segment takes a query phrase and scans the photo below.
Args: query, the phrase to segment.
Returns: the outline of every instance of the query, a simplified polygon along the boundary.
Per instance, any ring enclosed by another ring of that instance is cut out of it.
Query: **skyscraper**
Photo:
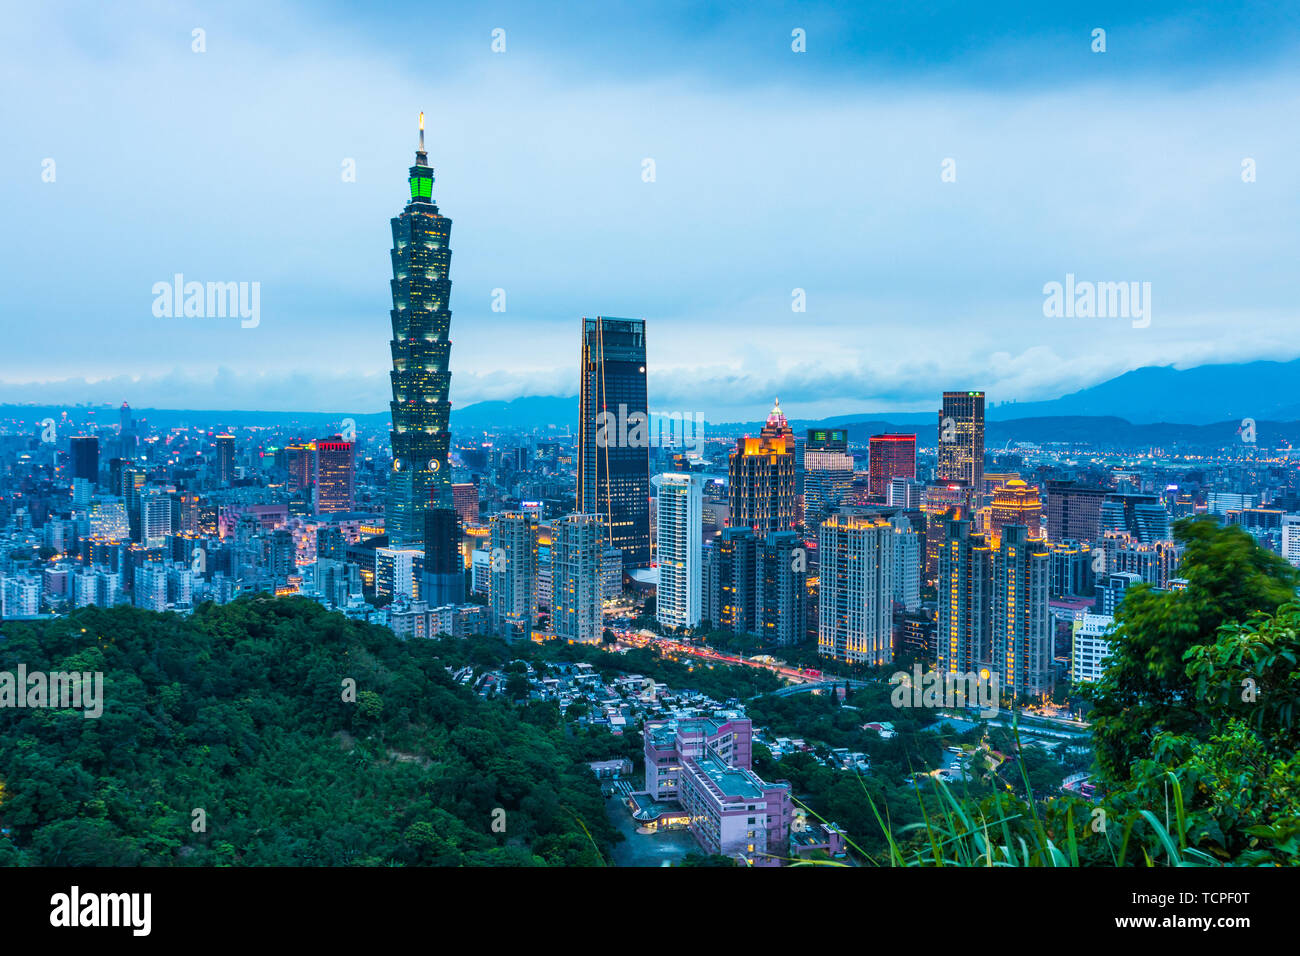
[[[1014,524],[1003,527],[1000,547],[994,553],[992,632],[992,670],[999,675],[1003,693],[1014,696],[1037,696],[1050,692],[1052,684],[1053,632],[1049,609],[1050,557],[1044,540],[1030,538],[1027,526]]]
[[[664,473],[652,480],[658,490],[656,518],[657,558],[659,577],[656,593],[656,618],[660,624],[670,627],[695,627],[701,620],[702,563],[701,558],[702,534],[702,484],[700,476],[687,473]]]
[[[973,531],[970,519],[953,519],[943,520],[943,538],[938,557],[937,614],[936,647],[937,670],[942,673],[963,675],[976,672],[988,662],[990,654],[991,602],[993,575],[992,551],[983,535]]]
[[[93,484],[97,481],[99,461],[99,447],[98,438],[93,436],[75,436],[70,439],[70,448],[72,463],[72,478],[82,478]]]
[[[344,440],[338,435],[315,441],[315,459],[314,482],[315,510],[317,514],[348,512],[354,510],[354,481],[355,463],[353,442]]]
[[[552,552],[552,625],[556,636],[562,639],[588,643],[597,643],[601,639],[603,620],[603,596],[602,563],[604,534],[599,514],[571,514],[554,521]]]
[[[433,508],[425,513],[425,542],[421,598],[432,608],[463,603],[465,599],[465,566],[461,551],[462,530],[459,516],[455,510],[447,508]]]
[[[649,448],[649,419],[646,377],[645,324],[643,320],[598,317],[583,319],[580,377],[580,408],[577,483],[577,512],[599,514],[604,521],[610,546],[622,549],[625,569],[649,567],[651,560],[649,513],[650,485]]]
[[[757,616],[756,633],[766,641],[782,645],[791,645],[803,641],[807,627],[807,564],[797,535],[792,531],[770,533],[757,551],[755,599]]]
[[[1022,524],[1027,525],[1031,539],[1040,537],[1042,506],[1037,488],[1017,477],[1008,481],[994,492],[986,532],[991,545],[996,548],[1000,541],[1002,528],[1011,524]]]
[[[796,470],[793,434],[777,400],[758,438],[745,437],[738,440],[736,449],[730,454],[728,468],[729,526],[750,527],[762,538],[773,532],[789,530],[796,524]]]
[[[490,523],[489,581],[488,590],[491,621],[494,633],[510,641],[529,638],[536,619],[537,609],[536,583],[537,571],[537,530],[535,518],[526,512],[507,512],[492,516]]]
[[[449,277],[451,220],[442,216],[432,197],[434,174],[424,147],[423,113],[420,117],[420,143],[415,164],[409,170],[410,198],[401,214],[392,220],[392,359],[392,462],[385,521],[389,542],[396,547],[423,543],[425,512],[431,507],[452,508],[450,473],[448,465],[449,431],[450,281]]]
[[[869,440],[869,494],[880,499],[884,499],[891,481],[896,478],[914,479],[916,475],[916,434],[880,434],[871,436]]]
[[[892,621],[895,538],[893,526],[878,516],[840,513],[832,515],[821,525],[819,536],[819,573],[818,614],[819,650],[822,655],[846,662],[882,665],[892,661]]]
[[[979,497],[983,488],[983,465],[985,422],[984,417],[985,397],[982,391],[944,392],[942,406],[938,415],[938,456],[936,476],[939,481],[964,480],[975,496]]]
[[[803,454],[805,525],[814,530],[836,508],[846,502],[851,491],[854,477],[853,458],[848,452],[846,429],[809,429]]]
[[[1101,505],[1108,493],[1104,488],[1081,485],[1072,480],[1049,480],[1046,485],[1047,538],[1054,543],[1072,540],[1088,543],[1096,541],[1100,536],[1099,526]]]
[[[220,434],[215,436],[216,454],[216,481],[223,486],[228,486],[234,481],[235,438],[231,434]]]

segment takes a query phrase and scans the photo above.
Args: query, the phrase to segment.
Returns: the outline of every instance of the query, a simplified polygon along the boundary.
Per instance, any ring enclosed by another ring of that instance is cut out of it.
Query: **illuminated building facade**
[[[869,440],[869,494],[883,500],[886,496],[891,481],[897,478],[916,479],[916,434],[882,434],[871,436]]]
[[[656,516],[658,583],[656,590],[656,621],[667,627],[696,627],[702,618],[702,483],[700,475],[685,473],[665,473],[655,477],[653,481],[658,490]]]
[[[803,448],[803,486],[805,523],[814,530],[836,508],[849,502],[854,478],[854,464],[852,456],[848,452],[846,429],[809,429]]]
[[[951,519],[943,522],[944,534],[938,565],[936,646],[937,670],[942,673],[965,674],[978,672],[988,662],[991,621],[991,595],[993,579],[993,552],[984,536],[974,531],[970,519]]]
[[[970,492],[964,482],[953,482],[937,483],[926,486],[922,494],[921,509],[926,518],[925,576],[926,583],[934,584],[937,580],[939,552],[945,535],[945,522],[950,517],[961,518],[970,516]]]
[[[448,466],[449,424],[450,281],[449,277],[451,220],[441,215],[431,195],[435,172],[428,164],[421,113],[419,146],[415,164],[409,170],[410,198],[401,214],[392,220],[392,358],[391,446],[393,458],[385,517],[386,532],[393,547],[423,544],[424,514],[430,507],[452,508],[450,473]]]
[[[552,629],[558,638],[585,643],[598,643],[602,636],[604,585],[602,574],[602,560],[605,549],[602,523],[599,515],[577,513],[558,519],[553,523],[551,556],[552,572]]]
[[[1035,538],[1041,537],[1040,531],[1042,510],[1041,500],[1037,488],[1018,478],[1011,478],[994,491],[987,524],[985,531],[993,548],[998,547],[1001,537],[1001,529],[1010,524],[1023,524],[1028,528],[1030,537]]]
[[[818,624],[819,652],[824,656],[851,663],[886,664],[892,660],[892,616],[894,580],[895,533],[891,524],[877,516],[841,513],[830,516],[821,526],[819,533],[819,563]]]
[[[223,486],[229,486],[234,480],[235,437],[229,434],[215,435],[216,459],[216,481]]]
[[[579,440],[576,511],[598,514],[604,519],[609,545],[622,550],[625,569],[645,568],[651,565],[649,506],[650,497],[649,418],[646,379],[646,341],[644,320],[599,317],[583,319],[581,360]],[[635,422],[643,415],[645,440],[639,440]],[[600,427],[612,417],[612,425]]]
[[[315,465],[313,478],[316,514],[351,512],[355,506],[355,467],[354,444],[337,436],[315,442]]]
[[[750,527],[762,538],[773,532],[791,530],[797,522],[796,468],[793,432],[780,408],[778,400],[758,438],[745,437],[738,440],[736,449],[730,454],[728,467],[729,525],[735,527]]]
[[[936,476],[939,481],[962,480],[978,495],[982,492],[985,427],[985,397],[982,391],[944,392],[942,405],[938,417],[938,454]]]
[[[1000,544],[994,553],[991,668],[999,676],[1003,693],[1017,697],[1043,695],[1052,689],[1053,631],[1049,609],[1050,565],[1049,551],[1044,540],[1030,537],[1028,527],[1013,524],[1003,527]]]

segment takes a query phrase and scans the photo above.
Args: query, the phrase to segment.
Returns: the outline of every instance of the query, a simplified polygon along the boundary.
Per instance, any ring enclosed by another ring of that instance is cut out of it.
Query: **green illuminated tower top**
[[[392,546],[422,546],[426,512],[431,508],[452,508],[448,461],[450,313],[449,240],[452,221],[442,216],[432,198],[433,170],[428,164],[424,141],[424,119],[420,113],[420,145],[409,173],[410,198],[401,214],[392,220],[392,361],[392,445],[393,459],[386,512],[386,529]]]

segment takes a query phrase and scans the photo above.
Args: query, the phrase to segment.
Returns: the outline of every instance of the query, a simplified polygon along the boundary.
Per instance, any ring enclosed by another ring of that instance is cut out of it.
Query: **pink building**
[[[685,720],[647,721],[645,728],[646,790],[655,801],[677,801],[689,816],[689,828],[705,853],[735,857],[750,865],[777,865],[789,856],[789,841],[793,810],[789,783],[766,783],[752,771],[752,724],[745,718],[702,718]]]

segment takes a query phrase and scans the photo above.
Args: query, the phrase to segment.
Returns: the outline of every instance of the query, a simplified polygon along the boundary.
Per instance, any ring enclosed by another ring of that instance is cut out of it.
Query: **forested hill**
[[[606,817],[596,781],[585,764],[596,744],[585,737],[566,737],[554,704],[517,705],[481,700],[451,680],[435,641],[400,642],[387,629],[350,621],[308,600],[257,598],[201,607],[189,618],[128,608],[87,608],[62,618],[0,625],[0,671],[103,671],[105,710],[97,720],[72,710],[0,708],[0,831],[0,865],[580,865],[606,862],[616,834]],[[345,680],[356,680],[355,702],[344,702]]]

